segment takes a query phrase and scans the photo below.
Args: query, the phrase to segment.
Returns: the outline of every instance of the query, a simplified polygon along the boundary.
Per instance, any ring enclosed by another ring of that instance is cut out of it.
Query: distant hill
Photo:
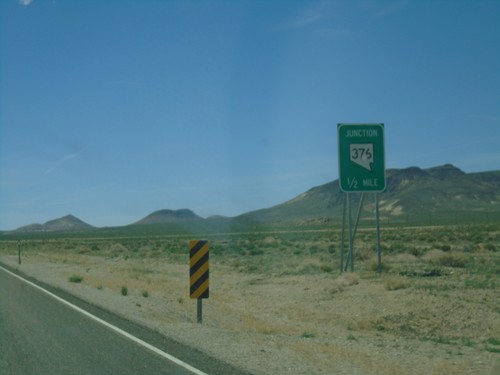
[[[176,223],[190,221],[199,221],[204,219],[197,215],[192,211],[188,209],[171,210],[167,209],[163,209],[154,212],[145,217],[134,224],[135,225],[163,224],[170,223]]]
[[[28,233],[37,232],[61,232],[65,231],[70,232],[83,231],[90,230],[96,228],[71,215],[66,215],[66,216],[56,219],[48,221],[43,224],[33,224],[21,227],[15,230],[15,232],[24,232]]]
[[[387,191],[379,194],[379,207],[382,217],[396,219],[403,216],[414,215],[451,213],[465,215],[475,213],[500,213],[500,171],[473,173],[468,174],[453,165],[446,165],[425,169],[414,167],[403,169],[389,169],[386,174],[387,182]],[[342,217],[343,200],[344,196],[339,187],[339,181],[335,181],[313,188],[291,200],[270,208],[255,211],[243,214],[239,217],[250,221],[266,223],[293,222],[298,223],[319,223]],[[373,194],[368,194],[365,200],[364,210],[372,215],[374,210]],[[360,198],[360,194],[353,194],[353,201],[356,205]]]

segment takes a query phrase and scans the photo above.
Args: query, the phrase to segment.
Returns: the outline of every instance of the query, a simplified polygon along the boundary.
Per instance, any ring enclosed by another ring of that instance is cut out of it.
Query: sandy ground
[[[389,276],[346,274],[265,275],[241,273],[228,265],[212,262],[210,270],[210,298],[203,301],[203,324],[196,324],[196,302],[188,297],[188,266],[159,259],[128,259],[76,254],[50,253],[30,253],[25,256],[21,265],[17,265],[17,256],[0,254],[0,260],[44,282],[70,292],[90,302],[108,309],[255,374],[500,374],[500,356],[497,344],[489,345],[486,340],[500,339],[500,309],[497,289],[464,290],[450,287],[445,293],[431,293],[428,289],[409,286],[398,290],[389,290],[384,286]],[[69,282],[71,275],[83,276],[82,283]],[[120,289],[127,286],[128,294],[123,296]]]

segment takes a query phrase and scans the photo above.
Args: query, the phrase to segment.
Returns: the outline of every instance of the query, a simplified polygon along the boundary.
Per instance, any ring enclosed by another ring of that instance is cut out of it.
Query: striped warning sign
[[[189,240],[190,260],[190,297],[196,299],[205,298],[209,298],[209,246],[208,241],[204,240]]]

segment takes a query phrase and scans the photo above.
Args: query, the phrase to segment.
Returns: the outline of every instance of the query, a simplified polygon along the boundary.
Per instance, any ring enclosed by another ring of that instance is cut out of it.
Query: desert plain
[[[500,223],[485,224],[382,229],[382,272],[377,272],[374,229],[359,229],[354,246],[354,272],[340,270],[340,230],[332,229],[266,231],[257,233],[204,234],[210,245],[210,298],[203,301],[203,324],[197,324],[196,301],[189,298],[189,266],[188,241],[194,237],[183,234],[159,236],[101,237],[79,235],[14,239],[3,238],[0,244],[0,261],[28,275],[106,309],[253,374],[500,374]],[[22,263],[17,261],[20,244]]]

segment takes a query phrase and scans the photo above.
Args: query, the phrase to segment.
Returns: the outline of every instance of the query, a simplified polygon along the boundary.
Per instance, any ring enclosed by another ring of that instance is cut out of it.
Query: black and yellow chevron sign
[[[194,299],[209,298],[209,246],[208,241],[204,240],[189,240],[190,260],[190,297]]]

